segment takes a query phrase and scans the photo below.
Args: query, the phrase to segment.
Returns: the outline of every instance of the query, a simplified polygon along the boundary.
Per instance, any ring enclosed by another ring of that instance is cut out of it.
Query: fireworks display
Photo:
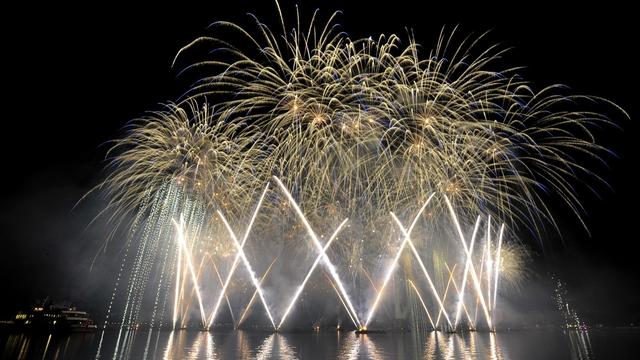
[[[354,328],[427,325],[432,329],[495,329],[502,283],[516,287],[523,275],[527,252],[517,239],[518,230],[540,235],[546,225],[556,226],[546,201],[552,192],[580,219],[581,208],[572,183],[599,178],[576,159],[601,157],[607,151],[597,144],[591,129],[611,122],[598,112],[574,110],[579,103],[610,102],[594,97],[563,95],[561,87],[552,86],[536,92],[516,74],[517,68],[494,69],[505,52],[496,47],[482,48],[482,38],[457,42],[443,33],[434,49],[426,52],[411,36],[402,40],[394,35],[354,39],[337,30],[333,15],[322,24],[315,13],[308,23],[297,22],[289,28],[280,14],[282,30],[277,32],[255,19],[256,32],[225,21],[213,24],[215,36],[198,38],[179,51],[173,66],[198,79],[179,100],[130,124],[126,135],[112,147],[107,179],[97,187],[110,201],[105,211],[117,228],[126,232],[124,256],[106,322],[127,326],[175,327],[260,326],[271,329],[351,322]]]

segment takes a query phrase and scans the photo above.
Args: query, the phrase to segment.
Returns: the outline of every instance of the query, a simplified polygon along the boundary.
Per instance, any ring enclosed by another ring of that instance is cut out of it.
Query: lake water
[[[124,331],[110,330],[84,334],[59,335],[39,334],[0,334],[0,347],[3,359],[272,359],[513,359],[640,359],[640,330],[609,329],[586,332],[567,332],[558,330],[506,331],[495,333],[476,332],[461,334],[430,332],[422,334],[412,333],[398,333],[357,335],[351,332],[274,333],[238,331],[203,332],[190,330],[170,331]]]

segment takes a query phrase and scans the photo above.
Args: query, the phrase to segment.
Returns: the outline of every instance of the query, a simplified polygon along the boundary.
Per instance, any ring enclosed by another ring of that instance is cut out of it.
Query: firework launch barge
[[[87,312],[78,310],[74,307],[60,307],[50,306],[46,307],[40,306],[36,306],[27,312],[20,312],[15,316],[14,323],[14,328],[17,330],[27,331],[68,332],[91,332],[96,330],[97,326],[94,321],[90,319]]]

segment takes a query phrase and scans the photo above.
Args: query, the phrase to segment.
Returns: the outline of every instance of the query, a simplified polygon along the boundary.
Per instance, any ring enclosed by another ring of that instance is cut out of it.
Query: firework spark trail
[[[178,241],[183,250],[185,255],[185,259],[188,266],[188,269],[191,275],[192,281],[195,288],[196,294],[198,301],[201,317],[202,325],[205,329],[206,321],[206,316],[204,310],[202,299],[195,270],[193,267],[193,264],[191,260],[191,256],[184,237],[184,220],[181,215],[180,223],[176,222],[174,218],[172,220],[176,228]]]
[[[171,253],[172,245],[171,247],[171,242],[167,241],[165,245],[164,256],[163,255],[162,266],[160,272],[160,277],[156,291],[156,294],[154,303],[154,307],[152,315],[151,325],[152,329],[155,325],[155,321],[158,310],[158,304],[160,301],[160,295],[165,282],[165,278],[168,272],[170,275],[170,272],[165,270],[168,268],[170,269],[173,265],[168,261],[167,261]],[[164,301],[160,311],[160,315],[161,317],[164,311]],[[165,300],[167,294],[165,292]],[[163,322],[160,320],[160,324]]]
[[[369,273],[364,269],[362,269],[365,276],[376,293],[378,293],[378,289],[375,284]]]
[[[267,183],[256,206],[246,230],[242,241],[234,259],[234,261],[225,281],[224,285],[219,295],[213,310],[211,314],[207,329],[210,328],[214,321],[220,305],[228,287],[231,279],[236,269],[241,257],[243,253],[243,248],[245,244],[256,217],[260,209],[265,196],[269,188],[269,184]],[[231,236],[235,239],[235,233],[232,231],[230,231]],[[225,219],[220,212],[219,213],[223,219]],[[230,228],[227,229],[231,230]]]
[[[304,289],[313,272],[323,257],[326,256],[326,251],[337,236],[343,226],[347,223],[348,219],[344,219],[336,229],[321,250],[321,253],[317,256],[315,260],[302,282],[298,287],[294,295],[286,309],[277,327],[278,330],[282,325],[295,304],[298,298]],[[353,323],[357,326],[358,324]]]
[[[181,272],[180,287],[178,305],[179,303],[179,309],[180,323],[179,327],[184,327],[189,319],[189,314],[185,310],[189,304],[185,304],[185,293],[187,292],[187,288],[185,285],[188,283],[190,274],[188,269],[188,265],[184,256],[184,251],[181,246],[181,250],[183,254],[183,261],[181,265]]]
[[[129,331],[124,331],[124,338],[122,338],[123,332],[123,326],[136,326],[139,316],[143,293],[149,278],[151,260],[152,256],[147,256],[147,249],[154,249],[149,253],[154,253],[157,248],[158,238],[153,236],[155,233],[153,228],[147,223],[142,229],[137,251],[135,255],[129,277],[129,283],[127,287],[127,293],[121,325],[116,342],[114,353],[115,358],[118,354],[118,348],[120,347],[122,339],[122,347],[119,352],[124,351],[124,347],[129,338]],[[158,200],[165,194],[162,190],[152,196],[151,209],[149,217],[156,220],[158,216],[162,217],[162,214],[166,214],[167,209],[160,208]],[[130,232],[135,233],[138,224],[135,220]],[[146,204],[149,199],[145,193],[142,198],[142,203]],[[130,246],[127,245],[127,253]]]
[[[489,267],[488,261],[484,261],[487,257],[488,248],[489,242],[487,237],[487,241],[483,249],[480,264],[479,278],[482,280],[483,277],[486,273],[485,267],[485,263],[487,263],[487,267]],[[473,322],[473,326],[476,327],[477,325],[477,320],[479,305],[479,300],[476,296],[475,302]],[[489,300],[488,302],[491,303],[490,298],[489,291],[487,296]],[[490,277],[487,282],[489,285],[491,281]]]
[[[487,300],[490,312],[492,308],[491,296],[492,270],[491,244],[491,217],[489,214],[487,224],[486,245],[481,262],[480,279],[482,279],[482,275],[484,264],[484,258],[486,253],[487,261],[486,271],[487,277]]]
[[[182,313],[188,314],[190,312],[190,308],[193,302],[193,299],[195,295],[195,289],[193,286],[190,293],[187,297],[186,305]],[[200,285],[200,277],[202,273],[203,266],[206,260],[206,257],[201,257],[197,272],[196,273],[196,280]],[[181,323],[181,327],[186,327],[187,317],[185,317]]]
[[[352,39],[344,32],[335,32],[334,14],[326,24],[317,24],[315,15],[307,26],[296,26],[287,30],[281,13],[282,33],[276,33],[255,17],[257,35],[235,23],[217,22],[211,27],[229,29],[248,42],[209,36],[200,37],[180,49],[173,64],[184,63],[184,71],[197,76],[193,86],[183,94],[184,102],[206,99],[212,93],[221,98],[213,113],[223,116],[227,124],[256,124],[250,131],[243,131],[241,135],[265,134],[265,140],[254,147],[266,152],[266,160],[257,167],[261,175],[286,174],[285,183],[294,184],[307,217],[324,204],[335,202],[344,192],[355,199],[364,193],[376,198],[379,207],[363,207],[360,201],[348,202],[346,215],[354,219],[353,212],[368,212],[367,220],[394,210],[416,206],[406,203],[435,189],[455,196],[462,220],[491,203],[492,215],[514,222],[521,219],[524,226],[540,220],[553,220],[538,191],[538,185],[550,185],[579,216],[579,204],[572,187],[566,182],[578,172],[590,174],[589,170],[574,161],[568,149],[598,156],[602,148],[593,142],[591,126],[612,122],[603,115],[587,111],[570,111],[562,107],[577,99],[603,100],[593,97],[568,97],[553,92],[559,88],[551,86],[535,94],[517,72],[518,67],[496,70],[493,66],[506,52],[495,45],[475,55],[479,41],[463,41],[458,47],[446,45],[451,39],[442,34],[436,47],[427,58],[420,58],[420,46],[412,36],[404,41],[397,35]],[[199,56],[200,49],[215,43],[206,59]],[[433,212],[446,213],[444,203],[438,201]],[[374,141],[380,146],[361,146]],[[400,171],[403,177],[388,176]],[[237,132],[220,132],[230,137]]]
[[[467,253],[467,257],[465,261],[465,265],[463,274],[463,278],[457,306],[456,310],[456,314],[454,322],[454,330],[456,329],[459,321],[462,306],[464,302],[465,289],[467,284],[467,277],[469,269],[471,262],[471,256],[473,253],[474,246],[476,237],[480,222],[480,216],[478,216],[476,221],[472,235],[471,240],[469,247],[469,252]]]
[[[325,272],[324,275],[326,279],[332,287],[333,289],[336,293],[338,298],[345,309],[348,309],[348,305],[345,302],[341,295],[339,290],[335,285],[331,278]],[[349,311],[346,311],[346,312],[353,324],[357,327],[357,322],[353,317]]]
[[[403,233],[407,238],[407,242],[422,271],[439,306],[444,311],[445,318],[451,327],[451,323],[448,315],[444,309],[444,305],[430,276],[418,252],[410,238],[410,236],[407,231],[399,220],[394,213],[390,213],[392,217],[400,228]]]
[[[452,283],[455,291],[458,296],[460,296],[460,289],[457,284],[455,278],[456,277],[453,277],[454,274],[452,270],[449,270],[448,264],[445,263],[445,267],[452,277]],[[464,310],[467,320],[471,327],[472,324],[471,319],[471,318],[465,303],[462,304],[462,309]],[[454,263],[454,269],[455,267],[456,263],[455,265]]]
[[[492,323],[490,315],[488,311],[487,305],[485,301],[484,295],[481,288],[480,282],[477,276],[471,257],[471,253],[468,247],[457,216],[450,202],[448,197],[445,195],[444,197],[453,219],[460,239],[462,243],[466,255],[470,264],[470,271],[472,276],[473,284],[476,290],[476,294],[480,300],[487,323],[489,328],[492,328]]]
[[[482,281],[484,275],[487,279],[487,299],[489,311],[491,312],[491,285],[492,281],[491,272],[492,263],[491,254],[491,215],[489,215],[487,221],[486,234],[486,241],[483,250],[480,262],[480,266],[479,279]],[[479,305],[480,302],[478,297],[476,297],[476,300],[474,312],[474,327],[477,326],[477,321]],[[493,313],[492,316],[493,319]]]
[[[257,290],[254,290],[253,294],[250,300],[245,308],[241,314],[241,316],[237,324],[234,325],[234,329],[238,329],[238,328],[242,323],[246,315],[249,311],[252,306],[255,299],[257,295]],[[264,280],[265,276],[263,276],[260,283],[262,286],[262,280]]]
[[[411,280],[407,280],[415,292],[422,306],[425,311],[433,329],[435,329],[435,326],[427,307],[422,298],[417,288]]]
[[[218,270],[218,268],[213,259],[211,256],[209,256],[214,269],[221,286],[224,286],[224,282]],[[227,294],[225,294],[225,300],[228,306],[232,320],[235,324],[235,317]]]
[[[364,326],[368,326],[377,308],[378,304],[387,285],[396,267],[400,257],[406,245],[409,240],[409,235],[412,231],[418,220],[420,216],[435,194],[436,193],[432,193],[427,200],[419,210],[412,222],[408,231],[408,234],[405,235],[400,247],[393,259],[393,260],[385,275],[382,285],[377,293],[376,297],[370,311]]]
[[[217,212],[231,236],[239,254],[242,260],[254,286],[258,292],[259,297],[262,302],[268,317],[275,330],[276,326],[263,293],[260,283],[257,279],[253,270],[245,254],[241,244],[238,241],[236,236],[228,222],[222,213],[218,210]]]
[[[148,242],[148,236],[143,235],[138,247],[138,249],[133,264],[133,271],[131,272],[125,305],[122,320],[122,325],[128,324],[130,325],[133,318],[133,306],[132,302],[135,300],[136,294],[135,290],[138,284],[141,273],[140,269],[142,261],[143,254]],[[116,350],[114,354],[116,353],[119,345],[122,332],[122,328],[121,327],[116,343]],[[129,315],[129,319],[127,322],[127,315]]]
[[[356,312],[344,287],[334,266],[328,257],[323,251],[323,247],[299,206],[288,190],[277,176],[273,177],[287,197],[305,226],[315,245],[322,255],[323,261],[328,268],[344,299],[347,305],[347,311],[351,311],[351,314],[356,321],[356,326],[360,326],[360,322]]]
[[[177,253],[178,251],[176,266],[177,266],[175,274],[175,288],[174,303],[173,314],[172,329],[175,329],[176,324],[178,315],[179,304],[180,282],[180,278],[182,271],[181,267],[182,259],[182,248],[179,242],[176,242],[177,248]]]
[[[258,293],[257,290],[258,289],[254,289],[253,295],[242,313],[240,318],[233,328],[237,328],[236,329],[242,324],[243,320],[252,306],[253,303]],[[260,280],[260,286],[265,281],[273,266],[279,258],[279,254],[271,263],[263,275]]]
[[[497,302],[497,294],[499,274],[499,268],[501,260],[501,254],[503,237],[505,226],[504,222],[501,226],[498,239],[498,244],[496,252],[495,261],[495,266],[494,273],[495,281],[493,289],[494,290],[492,312],[495,313],[496,306]],[[495,321],[493,330],[495,330]]]
[[[446,302],[447,297],[450,285],[453,279],[453,277],[457,264],[454,264],[454,265],[451,271],[449,271],[449,276],[446,287],[444,292],[442,302]],[[436,322],[436,328],[439,324],[439,322],[443,313],[443,309],[439,309],[439,310]]]
[[[181,211],[181,218],[184,219],[183,228],[186,234],[188,228],[189,236],[185,239],[187,248],[191,249],[189,253],[191,257],[198,248],[199,236],[204,218],[203,213],[196,202],[186,196]],[[188,315],[193,302],[195,287],[192,287],[191,291],[187,297],[185,286],[186,282],[187,271],[186,270],[182,280],[181,301],[185,303],[185,298],[187,299],[183,309],[181,309],[181,313],[187,315],[182,318],[181,328],[185,328],[189,319]],[[206,256],[200,258],[200,263],[196,272],[196,280],[200,286],[200,278]],[[177,212],[178,202],[174,201],[173,213]],[[157,230],[161,231],[165,226],[159,226]],[[161,220],[158,223],[163,224],[169,220],[165,221]],[[155,238],[160,239],[159,233]]]

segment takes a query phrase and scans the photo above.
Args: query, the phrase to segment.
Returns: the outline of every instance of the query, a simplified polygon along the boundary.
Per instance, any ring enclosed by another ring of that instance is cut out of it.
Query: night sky
[[[223,2],[231,8],[222,8],[213,1],[206,7],[185,3],[145,7],[111,6],[88,8],[63,6],[23,8],[3,15],[10,20],[3,24],[3,77],[2,154],[4,194],[0,203],[0,233],[1,319],[10,316],[17,310],[49,295],[57,301],[70,301],[100,312],[113,283],[111,269],[120,263],[118,258],[100,256],[91,272],[90,265],[104,239],[106,230],[100,223],[88,226],[103,204],[94,196],[74,207],[77,201],[104,176],[104,162],[109,140],[122,136],[125,123],[179,96],[188,85],[170,65],[177,50],[199,36],[212,33],[205,28],[215,20],[230,20],[250,25],[249,11],[277,28],[276,6],[267,0],[259,6],[251,2],[236,0]],[[518,72],[537,89],[556,83],[567,85],[570,93],[594,95],[610,99],[630,113],[631,121],[609,107],[601,107],[622,129],[605,128],[596,131],[597,140],[616,154],[608,157],[608,167],[594,166],[611,187],[596,186],[597,194],[579,188],[590,236],[566,209],[549,198],[561,224],[562,238],[551,230],[541,246],[535,239],[528,242],[535,255],[529,284],[524,286],[522,298],[529,298],[527,291],[537,291],[537,299],[545,298],[538,289],[552,270],[568,283],[572,295],[586,317],[596,322],[619,324],[640,321],[640,280],[633,274],[638,266],[637,205],[637,72],[637,19],[634,11],[606,2],[597,7],[586,6],[559,8],[556,3],[545,4],[533,3],[520,9],[504,6],[431,5],[422,9],[401,0],[378,6],[369,5],[374,1],[300,1],[303,17],[308,18],[318,6],[325,17],[335,10],[344,10],[337,23],[353,38],[392,32],[404,36],[409,28],[427,52],[435,45],[441,29],[459,26],[459,35],[478,35],[490,30],[486,44],[498,43],[512,49],[506,56],[503,64],[526,67]],[[293,2],[281,1],[283,11],[295,20]]]

